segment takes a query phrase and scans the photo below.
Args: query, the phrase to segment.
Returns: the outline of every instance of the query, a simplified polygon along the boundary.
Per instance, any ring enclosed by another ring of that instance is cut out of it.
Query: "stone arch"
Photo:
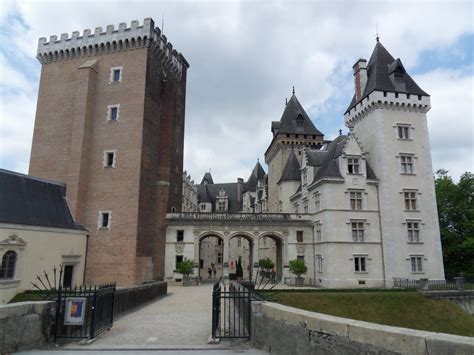
[[[224,246],[226,242],[226,238],[222,233],[213,231],[205,231],[196,236],[197,255],[198,273],[200,280],[210,280],[214,282],[216,279],[220,279],[223,275],[224,253]],[[211,267],[211,277],[209,277],[208,270]],[[209,243],[205,249],[206,239],[208,239]],[[216,238],[218,242],[215,243]]]
[[[271,231],[267,231],[260,234],[257,239],[258,257],[260,260],[264,256],[260,251],[261,247],[259,242],[264,238],[268,238],[272,239],[275,243],[275,255],[267,255],[270,259],[274,259],[276,265],[277,279],[279,280],[283,280],[283,266],[284,259],[283,254],[283,250],[285,243],[285,238],[283,234],[279,232]]]
[[[252,279],[253,271],[253,265],[258,260],[254,260],[256,241],[256,237],[253,233],[246,231],[233,232],[233,233],[229,235],[227,243],[228,247],[229,273],[229,277],[232,270],[232,273],[236,268],[236,264],[232,265],[232,261],[236,263],[238,261],[237,257],[242,256],[243,276],[244,279]],[[240,246],[237,242],[231,242],[240,237],[244,239],[248,242],[248,249],[246,249],[246,245],[242,243]]]

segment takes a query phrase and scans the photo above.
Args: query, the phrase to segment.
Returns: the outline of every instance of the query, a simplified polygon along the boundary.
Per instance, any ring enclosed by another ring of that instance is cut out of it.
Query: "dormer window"
[[[304,122],[304,118],[303,118],[302,114],[299,114],[296,119],[297,128],[298,127],[303,127]]]
[[[348,173],[351,174],[358,174],[360,173],[359,164],[359,159],[357,158],[348,158]]]

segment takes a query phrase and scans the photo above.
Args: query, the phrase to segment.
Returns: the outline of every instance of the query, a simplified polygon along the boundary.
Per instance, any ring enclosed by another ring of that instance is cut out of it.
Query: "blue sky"
[[[190,63],[187,92],[185,150],[185,169],[199,182],[205,171],[211,169],[215,181],[235,181],[237,177],[247,178],[258,157],[264,162],[263,154],[271,140],[270,121],[278,120],[283,112],[285,97],[290,97],[292,85],[296,86],[296,95],[316,125],[329,139],[335,137],[343,126],[343,114],[353,94],[352,64],[360,57],[369,58],[375,44],[375,22],[382,42],[395,58],[400,57],[409,73],[421,87],[431,95],[432,108],[428,115],[434,169],[447,169],[456,179],[465,171],[473,171],[474,118],[473,113],[473,4],[469,1],[355,1],[312,2],[224,1],[129,2],[108,0],[98,3],[75,1],[6,1],[0,3],[0,38],[3,44],[0,51],[0,167],[27,173],[41,66],[35,58],[38,38],[122,22],[153,17],[157,25],[161,25],[161,16],[165,13],[165,35]]]

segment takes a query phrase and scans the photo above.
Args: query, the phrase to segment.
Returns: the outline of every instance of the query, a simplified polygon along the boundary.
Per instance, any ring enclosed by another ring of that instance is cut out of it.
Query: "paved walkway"
[[[218,344],[207,344],[211,331],[212,282],[197,286],[186,287],[178,286],[168,286],[168,295],[115,320],[112,329],[97,338],[92,344],[82,345],[78,343],[72,343],[53,352],[57,354],[69,354],[75,351],[85,351],[89,354],[101,353],[105,354],[109,352],[116,354],[122,354],[166,352],[175,354],[231,354],[238,353],[263,355],[267,352],[250,348],[247,342],[222,342]]]

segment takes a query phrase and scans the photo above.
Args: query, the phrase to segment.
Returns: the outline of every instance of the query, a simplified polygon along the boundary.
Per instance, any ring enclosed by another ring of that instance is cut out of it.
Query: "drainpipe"
[[[379,226],[381,241],[382,262],[383,277],[384,287],[385,288],[387,287],[386,280],[385,266],[384,255],[384,247],[383,238],[382,225],[381,227],[382,222],[380,206],[380,202],[379,187],[377,182],[376,187],[377,196],[378,210],[379,222]]]
[[[89,234],[87,234],[86,237],[86,251],[84,261],[83,279],[83,280],[82,284],[85,285],[86,268],[87,264],[88,247],[89,239]]]
[[[313,276],[315,284],[316,286],[316,262],[315,245],[315,237],[314,228],[314,224],[313,222],[312,232],[312,236],[313,254]]]

